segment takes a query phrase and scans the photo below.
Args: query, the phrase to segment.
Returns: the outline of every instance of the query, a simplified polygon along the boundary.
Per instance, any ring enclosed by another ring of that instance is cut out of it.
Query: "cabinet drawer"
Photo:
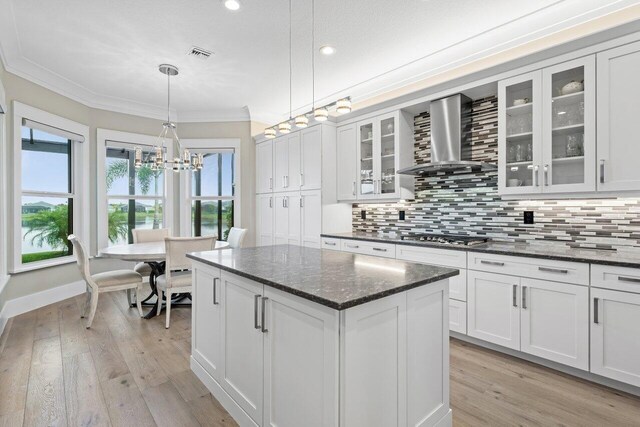
[[[422,263],[438,265],[447,267],[467,269],[467,254],[465,251],[461,251],[433,248],[400,245],[396,245],[396,253],[397,259]]]
[[[640,294],[640,269],[602,265],[591,264],[591,285],[594,287],[631,292]]]
[[[531,278],[543,280],[547,280],[589,286],[589,264],[560,261],[490,254],[469,252],[468,257],[468,268],[471,270],[483,271]]]
[[[323,237],[321,240],[321,248],[324,249],[335,250],[340,251],[341,249],[341,241],[340,239]]]
[[[343,251],[361,254],[384,257],[391,258],[396,258],[396,249],[395,245],[375,242],[360,241],[343,239],[341,242],[341,248]]]
[[[454,300],[449,300],[449,330],[463,334],[467,335],[467,303]]]

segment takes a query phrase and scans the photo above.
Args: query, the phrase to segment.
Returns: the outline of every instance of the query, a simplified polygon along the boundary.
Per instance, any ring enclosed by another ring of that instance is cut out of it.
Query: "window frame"
[[[110,246],[108,236],[108,199],[106,184],[106,149],[110,142],[131,146],[132,149],[136,147],[154,147],[158,142],[158,136],[126,132],[97,128],[97,163],[96,167],[97,181],[97,216],[98,220],[97,229],[97,252]],[[174,197],[173,183],[174,179],[172,171],[166,171],[163,179],[164,183],[163,214],[163,227],[168,228],[171,236],[174,227],[173,220],[174,207],[173,203]],[[167,158],[173,158],[173,149],[172,140],[165,138],[165,145],[167,152]],[[155,196],[132,196],[118,197],[125,199],[129,198],[154,200]]]
[[[241,197],[242,193],[241,178],[241,140],[238,138],[218,138],[210,139],[185,139],[181,140],[182,148],[192,150],[192,152],[199,152],[206,151],[215,152],[223,150],[234,150],[234,162],[233,166],[234,174],[233,180],[234,184],[234,193],[232,197],[226,196],[217,196],[206,197],[206,200],[233,200],[234,218],[234,227],[241,227]],[[191,237],[191,208],[193,199],[191,194],[192,184],[192,172],[187,173],[182,173],[180,177],[180,235],[184,237]]]
[[[13,106],[13,197],[13,229],[11,235],[13,243],[13,253],[10,273],[17,273],[76,262],[76,258],[74,254],[67,256],[22,264],[22,241],[21,230],[17,236],[16,231],[21,229],[21,210],[23,193],[22,184],[22,127],[23,119],[32,120],[79,135],[84,138],[84,142],[72,141],[72,190],[69,194],[73,196],[73,233],[90,247],[90,220],[89,167],[90,135],[89,126],[67,119],[31,106],[14,101]],[[52,193],[52,197],[58,197],[59,193]],[[45,191],[37,193],[48,193]]]

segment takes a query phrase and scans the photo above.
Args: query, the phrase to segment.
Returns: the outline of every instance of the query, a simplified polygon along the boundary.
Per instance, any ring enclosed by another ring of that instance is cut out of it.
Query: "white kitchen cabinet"
[[[638,144],[637,120],[640,115],[640,84],[637,77],[640,66],[640,41],[602,52],[597,55],[598,96],[597,129],[598,136],[597,151],[598,191],[640,190],[640,169],[637,162],[640,157],[640,144]]]
[[[219,383],[225,391],[257,425],[262,425],[263,409],[263,343],[264,335],[260,328],[259,306],[263,292],[263,286],[252,281],[241,278],[235,275],[223,272],[221,276],[221,297],[224,313],[222,324],[222,344],[220,349],[223,353]]]
[[[300,218],[301,242],[302,246],[308,247],[321,248],[321,214],[322,210],[321,199],[321,190],[313,190],[311,191],[302,191],[300,195],[300,200],[301,214]]]
[[[358,172],[357,195],[358,200],[409,199],[413,197],[413,177],[397,174],[397,170],[413,165],[413,116],[410,121],[408,114],[397,111],[358,122],[356,131],[357,143]]]
[[[257,200],[256,204],[257,208],[256,216],[257,228],[257,245],[262,246],[273,245],[274,239],[274,195],[271,193],[257,195]]]
[[[281,192],[286,191],[286,177],[289,172],[289,135],[284,135],[277,138],[273,139],[273,192]]]
[[[587,192],[594,192],[596,188],[595,164],[596,160],[596,89],[595,56],[592,55],[559,64],[499,82],[499,195],[549,194]],[[568,89],[569,85],[574,85],[574,89]]]
[[[322,135],[323,129],[320,125],[300,131],[300,190],[317,190],[321,188],[322,180],[321,168],[322,164]]]
[[[290,193],[286,193],[284,201],[287,220],[287,244],[294,245],[301,245],[302,219],[302,204],[301,202],[302,198],[300,192]]]
[[[273,191],[273,141],[269,140],[260,143],[256,145],[256,191],[258,194],[263,193],[267,193]]]
[[[264,426],[295,426],[326,427],[338,425],[338,361],[336,356],[338,351],[338,312],[322,306],[305,301],[269,287],[265,287],[263,295],[267,298],[264,308],[264,383]],[[303,336],[304,345],[300,345],[300,340]]]
[[[452,331],[463,334],[467,334],[467,303],[458,300],[450,299],[449,302],[449,330]]]
[[[358,172],[356,124],[351,124],[337,128],[337,166],[336,170],[337,178],[337,199],[340,201],[352,201],[357,199],[357,192]]]
[[[220,269],[211,269],[206,271],[202,270],[193,271],[193,297],[192,324],[192,355],[214,379],[219,379],[222,354],[222,314],[220,278]]]
[[[521,351],[566,365],[585,370],[589,369],[589,287],[561,283],[521,278],[521,299],[520,303],[521,323]]]
[[[289,217],[289,210],[287,206],[287,201],[288,197],[287,193],[278,193],[273,195],[274,216],[273,241],[274,245],[288,244],[289,236],[289,228],[290,224]]]
[[[516,350],[520,350],[520,311],[518,303],[520,279],[516,277],[476,271],[469,271],[467,287],[467,332],[470,336]]]
[[[640,294],[636,294],[605,289],[591,288],[591,372],[606,377],[640,387]]]

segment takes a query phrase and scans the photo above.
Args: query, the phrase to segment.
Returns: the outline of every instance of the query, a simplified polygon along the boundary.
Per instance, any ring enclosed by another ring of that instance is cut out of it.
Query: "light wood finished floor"
[[[86,331],[79,317],[82,297],[74,298],[21,315],[11,320],[0,340],[0,426],[193,426],[230,426],[237,425],[189,369],[191,310],[182,308],[173,310],[170,330],[164,329],[164,316],[149,320],[139,319],[136,309],[128,309],[124,293],[102,294],[92,329]],[[570,426],[640,426],[640,398],[590,383],[508,356],[458,341],[451,340],[451,399],[455,426],[565,425]]]

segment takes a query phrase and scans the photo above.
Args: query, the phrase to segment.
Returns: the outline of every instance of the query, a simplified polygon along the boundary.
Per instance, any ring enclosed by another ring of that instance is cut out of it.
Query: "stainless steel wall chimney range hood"
[[[497,165],[489,163],[480,162],[471,160],[471,99],[462,94],[458,94],[430,102],[431,132],[431,162],[398,170],[399,174],[422,176],[428,176],[440,172],[464,170],[477,171],[497,170]]]

